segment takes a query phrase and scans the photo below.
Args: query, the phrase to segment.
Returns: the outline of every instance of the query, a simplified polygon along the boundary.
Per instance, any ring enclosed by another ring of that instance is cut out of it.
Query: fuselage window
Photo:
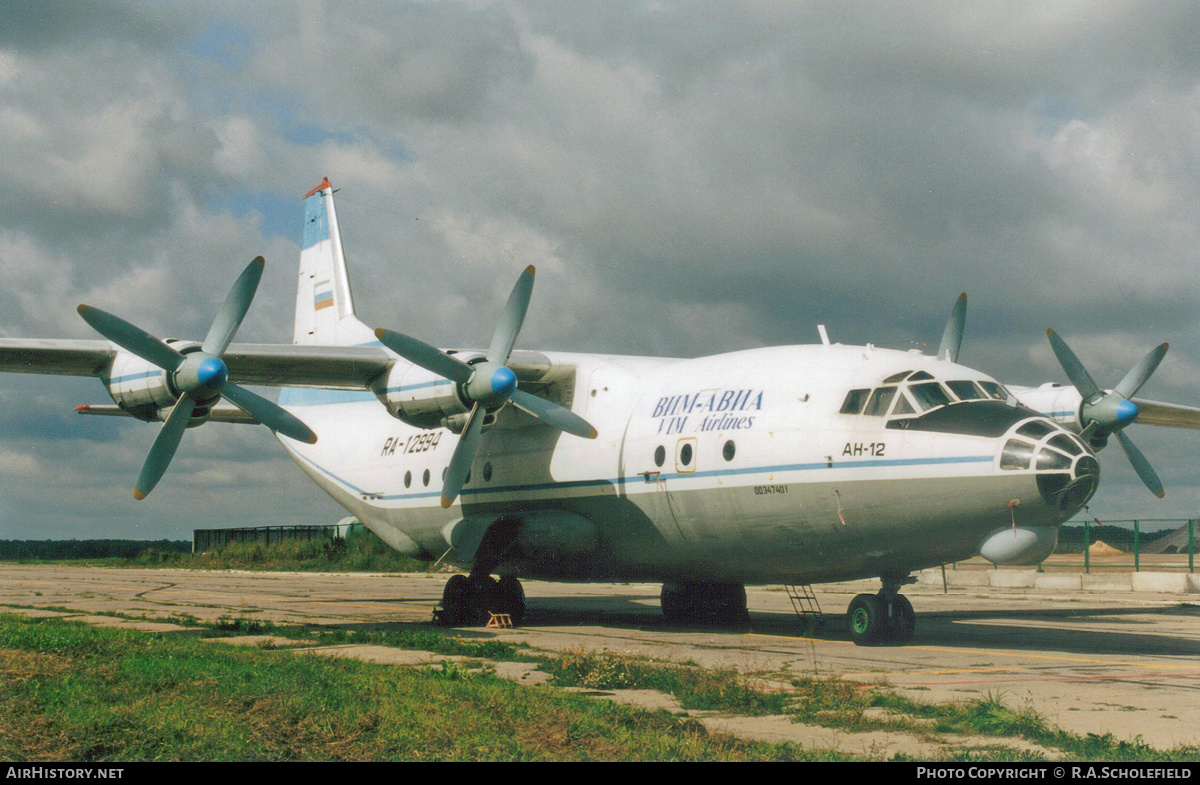
[[[957,397],[963,401],[984,399],[986,397],[982,391],[970,380],[959,380],[957,381],[948,381],[946,384]]]
[[[897,389],[896,387],[880,387],[873,392],[863,413],[870,416],[884,416],[887,412]]]
[[[722,453],[724,458],[727,462],[732,461],[735,455],[736,451],[735,443],[731,440],[725,442]]]
[[[845,414],[860,414],[871,390],[867,389],[856,389],[849,391],[841,408],[840,413]]]
[[[687,443],[682,446],[680,453],[680,461],[683,466],[688,466],[691,464],[693,455],[693,449],[690,443]]]
[[[426,469],[423,475],[423,484],[428,487],[431,477],[430,470]]]
[[[662,467],[665,461],[665,448],[661,445],[656,448],[654,455],[654,462],[657,467]]]
[[[412,476],[411,471],[406,471],[404,478],[404,484],[405,488],[409,488],[411,486]]]
[[[493,472],[493,468],[491,462],[486,462],[483,468],[483,477],[485,482],[490,482],[492,478]]]
[[[928,382],[921,384],[910,385],[908,389],[918,406],[926,410],[949,404],[950,400],[944,389],[936,382]]]
[[[1029,468],[1034,450],[1033,445],[1017,440],[1010,440],[1005,446],[1001,454],[1000,468],[1007,470],[1024,470]]]

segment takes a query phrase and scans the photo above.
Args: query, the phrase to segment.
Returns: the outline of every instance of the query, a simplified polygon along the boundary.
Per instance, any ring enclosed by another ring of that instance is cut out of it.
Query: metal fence
[[[1087,519],[1067,522],[1060,527],[1058,548],[1043,564],[1043,568],[1068,567],[1079,569],[1081,559],[1084,572],[1112,569],[1135,570],[1179,570],[1195,572],[1196,533],[1200,526],[1200,519],[1144,519],[1103,520]]]
[[[194,529],[192,549],[193,553],[218,550],[232,543],[251,543],[270,544],[290,540],[332,540],[339,535],[339,527],[335,525],[298,525],[294,526],[271,526],[217,529]]]

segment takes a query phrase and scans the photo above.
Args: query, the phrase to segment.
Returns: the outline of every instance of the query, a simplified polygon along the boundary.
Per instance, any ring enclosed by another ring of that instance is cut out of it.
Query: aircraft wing
[[[0,342],[0,371],[8,372],[84,376],[101,376],[118,351],[114,345],[104,340],[38,339],[24,339],[2,338]]]
[[[1200,408],[1190,407],[1174,404],[1151,401],[1137,398],[1132,398],[1133,403],[1139,408],[1136,423],[1169,427],[1193,429],[1200,429]]]
[[[397,357],[381,346],[322,346],[279,344],[231,344],[223,356],[231,380],[241,384],[355,390],[366,390],[397,361]],[[102,377],[119,350],[110,342],[102,340],[0,338],[0,372],[7,372]],[[551,362],[539,352],[516,351],[509,364],[522,380],[539,380],[550,368]],[[457,350],[464,355],[477,353],[470,350]]]
[[[254,385],[360,390],[369,388],[371,382],[385,372],[396,358],[380,346],[356,346],[352,347],[262,344],[231,344],[222,358],[229,369],[229,378],[239,383]]]

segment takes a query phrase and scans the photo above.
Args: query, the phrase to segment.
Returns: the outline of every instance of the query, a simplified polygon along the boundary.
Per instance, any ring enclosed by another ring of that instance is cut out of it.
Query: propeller
[[[1080,393],[1082,400],[1079,416],[1083,430],[1081,434],[1097,447],[1105,445],[1109,435],[1115,433],[1133,467],[1146,486],[1160,499],[1164,496],[1163,486],[1147,459],[1122,430],[1137,420],[1139,410],[1132,398],[1153,374],[1170,346],[1164,343],[1156,347],[1131,369],[1112,391],[1106,393],[1099,388],[1078,358],[1062,338],[1052,329],[1048,329],[1047,334],[1053,350],[1069,379]]]
[[[261,256],[255,258],[238,278],[217,315],[200,349],[184,354],[132,324],[103,310],[80,304],[78,311],[82,318],[105,338],[165,371],[172,387],[180,395],[147,455],[133,492],[136,499],[144,499],[165,473],[197,406],[208,405],[223,396],[272,430],[299,441],[315,444],[317,437],[304,423],[277,405],[228,380],[228,370],[222,358],[247,312],[263,273],[265,262]]]
[[[535,269],[531,264],[523,271],[513,288],[484,360],[475,364],[468,364],[424,342],[401,333],[381,328],[375,331],[377,338],[388,348],[405,359],[455,383],[462,397],[471,407],[446,473],[441,498],[442,507],[448,508],[459,494],[476,455],[486,411],[510,403],[545,424],[581,438],[595,438],[598,432],[585,420],[564,407],[519,389],[516,375],[507,365],[527,311],[533,288]]]
[[[962,343],[966,316],[967,294],[964,292],[957,298],[945,328],[937,354],[938,359],[956,362]]]

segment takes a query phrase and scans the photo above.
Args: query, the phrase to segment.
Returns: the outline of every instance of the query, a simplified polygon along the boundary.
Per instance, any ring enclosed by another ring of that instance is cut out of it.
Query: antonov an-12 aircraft
[[[1168,349],[1159,345],[1110,391],[1099,388],[1061,337],[1049,330],[1049,340],[1073,386],[1010,387],[957,362],[965,317],[966,295],[956,301],[936,355],[831,343],[821,326],[819,344],[760,348],[687,360],[516,349],[535,279],[532,265],[519,275],[487,349],[442,349],[388,328],[372,329],[357,319],[330,185],[327,178],[307,194],[292,345],[231,344],[264,270],[261,256],[242,272],[203,342],[156,338],[119,317],[82,304],[78,313],[107,340],[0,340],[0,371],[98,376],[116,405],[78,407],[80,412],[164,421],[133,488],[143,499],[162,477],[186,429],[211,421],[266,424],[305,474],[393,548],[424,560],[446,559],[470,571],[447,580],[440,618],[451,626],[480,623],[496,612],[520,619],[526,605],[520,580],[662,582],[662,613],[673,623],[695,623],[746,616],[745,584],[797,585],[879,577],[882,590],[854,598],[847,613],[851,637],[859,645],[909,641],[916,625],[912,604],[898,592],[914,571],[980,555],[998,564],[1037,564],[1055,548],[1058,528],[1096,493],[1100,468],[1094,453],[1114,434],[1150,491],[1164,495],[1156,473],[1123,431],[1132,422],[1200,429],[1200,410],[1135,398]],[[276,404],[244,389],[243,384],[282,388]]]

